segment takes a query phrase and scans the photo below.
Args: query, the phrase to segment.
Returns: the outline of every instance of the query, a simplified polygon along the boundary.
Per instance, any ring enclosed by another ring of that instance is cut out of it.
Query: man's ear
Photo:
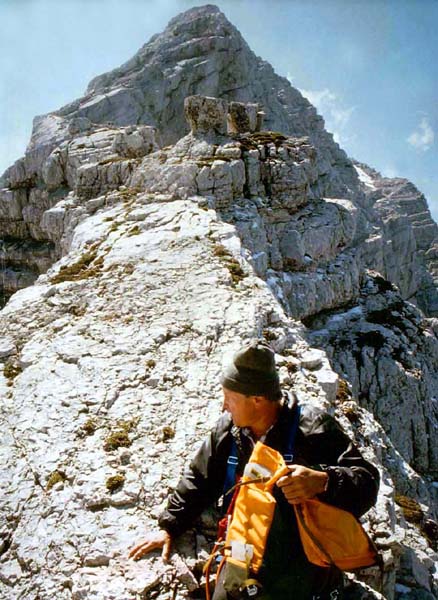
[[[265,401],[265,397],[263,396],[250,396],[254,399],[253,400],[255,406],[259,406]]]

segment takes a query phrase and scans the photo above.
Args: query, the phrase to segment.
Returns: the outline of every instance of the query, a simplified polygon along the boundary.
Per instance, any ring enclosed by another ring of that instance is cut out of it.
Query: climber
[[[276,506],[263,555],[263,562],[256,580],[263,586],[260,597],[264,600],[342,599],[342,572],[335,567],[321,567],[309,562],[303,549],[293,505],[314,497],[358,517],[365,513],[376,501],[379,478],[377,469],[365,460],[333,418],[307,403],[298,405],[294,396],[281,391],[274,352],[262,342],[254,341],[237,352],[222,376],[225,412],[204,442],[169,499],[167,507],[159,519],[160,531],[147,534],[143,540],[129,552],[134,561],[156,549],[162,549],[163,560],[169,559],[172,540],[184,532],[204,509],[226,495],[230,485],[230,472],[234,484],[237,477],[241,476],[257,441],[283,454],[289,466],[287,474],[279,480],[273,490]],[[213,600],[249,597],[242,592],[241,596],[230,595],[223,575],[224,569],[218,579]],[[292,450],[290,444],[295,422],[296,428]],[[250,589],[250,596],[260,590]]]

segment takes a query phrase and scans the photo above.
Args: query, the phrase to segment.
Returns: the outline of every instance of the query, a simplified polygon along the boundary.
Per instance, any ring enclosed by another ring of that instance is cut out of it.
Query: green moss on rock
[[[66,473],[60,470],[55,470],[49,475],[46,486],[46,489],[49,490],[56,484],[60,482],[64,482],[67,478]]]
[[[125,481],[125,476],[121,474],[117,474],[108,478],[105,485],[107,489],[111,494],[115,493],[123,488]]]
[[[396,495],[394,499],[396,503],[400,506],[407,521],[418,525],[422,522],[424,518],[424,514],[419,503],[415,500],[406,496],[400,495]]]

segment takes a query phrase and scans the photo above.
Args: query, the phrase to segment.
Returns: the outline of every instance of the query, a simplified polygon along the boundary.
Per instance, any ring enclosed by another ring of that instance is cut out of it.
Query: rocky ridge
[[[354,161],[355,167],[361,180],[367,200],[383,221],[385,227],[392,231],[391,242],[395,242],[394,238],[404,234],[406,227],[406,221],[410,224],[415,243],[418,264],[417,268],[420,292],[414,290],[414,295],[421,309],[428,315],[437,316],[438,299],[436,291],[438,280],[438,227],[431,215],[424,195],[408,180],[401,178],[386,178],[376,171],[368,166]]]
[[[0,351],[4,363],[2,399],[4,481],[11,481],[0,502],[7,519],[1,534],[0,580],[4,597],[115,598],[133,597],[184,598],[199,595],[199,566],[207,548],[208,516],[202,529],[188,533],[168,568],[157,558],[136,565],[126,559],[126,551],[145,528],[153,526],[160,506],[186,460],[219,412],[217,380],[224,351],[230,351],[246,337],[263,336],[275,347],[284,385],[294,387],[302,401],[317,402],[335,413],[369,458],[381,466],[383,482],[378,504],[366,521],[385,557],[384,587],[377,574],[369,571],[364,580],[388,598],[431,598],[436,592],[434,533],[437,458],[432,439],[437,429],[436,380],[438,348],[436,323],[404,300],[420,290],[417,240],[407,217],[385,221],[366,192],[362,167],[328,160],[329,134],[294,135],[261,130],[261,106],[198,96],[186,100],[185,111],[191,132],[169,147],[162,147],[155,125],[103,125],[73,111],[65,140],[63,118],[54,114],[39,124],[26,157],[5,174],[0,210],[11,239],[28,237],[50,247],[51,261],[63,256],[36,284],[14,295],[0,315],[3,336]],[[225,18],[208,7],[183,14],[166,29],[186,36]],[[352,597],[379,597],[356,581]],[[401,418],[400,403],[410,417],[411,427]],[[308,343],[327,349],[334,371],[323,350],[312,350]],[[159,37],[149,43],[164,48]],[[401,222],[400,237],[391,237]]]

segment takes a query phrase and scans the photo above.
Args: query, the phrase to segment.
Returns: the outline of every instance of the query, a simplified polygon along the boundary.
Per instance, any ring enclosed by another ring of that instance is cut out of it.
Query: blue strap
[[[236,474],[238,462],[238,452],[235,438],[232,435],[232,443],[230,453],[227,462],[227,467],[223,491],[223,505],[222,507],[223,513],[226,513],[232,498],[232,493],[226,493],[236,484]],[[287,464],[292,464],[294,456],[294,448],[296,435],[298,430],[301,411],[301,406],[297,404],[292,424],[289,431],[288,443],[287,441],[286,449],[282,456]]]
[[[286,447],[286,451],[283,453],[283,457],[287,465],[293,463],[294,455],[295,438],[298,430],[301,411],[301,406],[297,404],[296,407],[293,421],[290,428],[288,442]]]
[[[230,453],[228,457],[227,463],[227,467],[224,485],[223,490],[223,502],[222,509],[223,513],[227,512],[230,502],[231,502],[233,493],[226,493],[236,484],[236,473],[238,462],[238,453],[236,441],[233,435],[232,437],[232,443]]]

